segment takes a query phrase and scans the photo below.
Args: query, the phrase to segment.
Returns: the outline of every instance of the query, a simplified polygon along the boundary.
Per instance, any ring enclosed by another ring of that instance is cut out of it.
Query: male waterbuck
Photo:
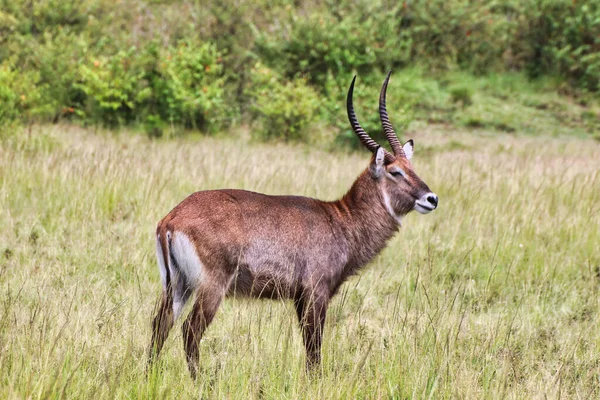
[[[319,364],[323,329],[328,304],[343,282],[374,258],[398,230],[403,216],[413,210],[425,214],[437,208],[438,198],[415,173],[409,160],[414,152],[412,139],[401,145],[388,118],[385,102],[389,73],[380,92],[379,111],[385,135],[391,147],[392,153],[379,146],[361,127],[355,115],[352,100],[355,76],[350,86],[347,99],[347,110],[351,127],[365,147],[373,153],[369,165],[340,200],[329,202],[298,196],[273,196],[241,190],[228,189],[196,192],[185,199],[160,221],[156,235],[156,250],[163,289],[161,303],[153,322],[153,331],[149,354],[149,366],[159,353],[173,324],[187,301],[193,294],[194,304],[191,312],[183,324],[183,341],[190,373],[195,379],[199,358],[199,342],[225,296],[242,296],[293,300],[301,328],[307,357],[307,368]]]

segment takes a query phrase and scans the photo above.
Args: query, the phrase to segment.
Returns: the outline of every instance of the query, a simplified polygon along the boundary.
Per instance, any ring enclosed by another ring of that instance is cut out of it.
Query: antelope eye
[[[400,169],[394,169],[390,171],[390,174],[395,177],[404,177],[405,175],[404,171]]]

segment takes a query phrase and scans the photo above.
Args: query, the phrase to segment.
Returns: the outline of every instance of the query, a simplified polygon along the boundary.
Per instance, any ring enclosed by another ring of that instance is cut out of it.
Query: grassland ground
[[[174,328],[157,367],[145,377],[145,352],[150,336],[150,319],[161,289],[155,260],[153,232],[159,219],[192,191],[215,188],[239,188],[274,194],[292,193],[332,200],[342,195],[369,160],[368,152],[328,153],[315,148],[209,138],[151,140],[141,135],[94,133],[74,126],[35,126],[30,133],[4,134],[0,146],[0,398],[161,398],[168,397],[233,398],[590,398],[600,396],[600,331],[599,327],[600,251],[600,144],[593,140],[469,132],[430,127],[411,134],[416,144],[414,164],[418,173],[440,197],[439,209],[428,216],[410,214],[388,248],[365,270],[345,284],[330,308],[326,325],[322,372],[311,379],[304,373],[304,352],[292,305],[284,302],[226,300],[202,341],[200,378],[192,383],[186,368],[179,327]]]

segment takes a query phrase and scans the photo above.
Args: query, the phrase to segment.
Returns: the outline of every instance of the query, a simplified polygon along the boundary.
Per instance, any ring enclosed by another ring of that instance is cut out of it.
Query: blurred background
[[[380,129],[376,111],[379,88],[387,70],[394,70],[387,100],[393,122],[399,130],[429,124],[504,132],[559,134],[598,137],[599,121],[598,91],[600,87],[600,2],[589,0],[434,0],[430,1],[226,0],[182,1],[122,0],[0,0],[0,124],[25,124],[67,121],[80,124],[138,129],[154,137],[179,135],[194,129],[210,135],[232,130],[259,140],[303,141],[331,147],[358,146],[345,117],[345,95],[353,74],[358,74],[355,103],[361,124],[376,137]]]

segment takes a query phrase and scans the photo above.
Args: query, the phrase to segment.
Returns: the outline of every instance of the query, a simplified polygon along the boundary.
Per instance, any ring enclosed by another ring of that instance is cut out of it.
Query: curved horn
[[[399,156],[406,157],[405,153],[401,144],[390,122],[386,108],[386,97],[387,87],[389,82],[390,76],[392,71],[390,71],[385,79],[380,93],[379,104],[379,110],[380,118],[384,131],[386,137],[390,145],[395,156]]]
[[[356,74],[352,81],[348,92],[347,99],[347,112],[349,121],[352,128],[355,133],[358,137],[362,144],[374,154],[380,146],[377,142],[374,141],[360,125],[355,114],[352,101],[353,95],[353,91],[356,78]],[[394,161],[394,156],[385,149],[385,162],[390,163]]]

